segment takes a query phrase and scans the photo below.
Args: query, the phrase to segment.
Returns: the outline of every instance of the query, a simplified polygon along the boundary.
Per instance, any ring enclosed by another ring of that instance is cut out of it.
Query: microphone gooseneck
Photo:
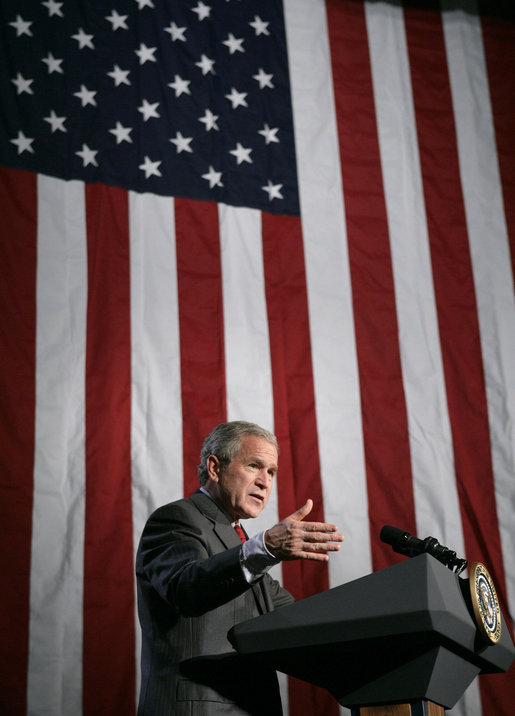
[[[433,537],[428,537],[421,539],[414,537],[405,530],[389,525],[385,525],[381,530],[380,535],[380,539],[391,546],[394,551],[409,557],[413,557],[419,554],[425,553],[429,554],[459,575],[467,567],[467,560],[463,559],[457,557],[456,552],[442,545]]]

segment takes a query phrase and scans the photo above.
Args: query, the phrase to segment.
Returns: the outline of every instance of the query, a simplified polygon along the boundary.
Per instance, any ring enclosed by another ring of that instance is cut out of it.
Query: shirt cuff
[[[252,584],[260,578],[272,567],[281,561],[272,555],[267,548],[265,544],[264,537],[264,531],[247,540],[242,545],[242,549],[240,553],[240,561],[245,578],[248,583]]]

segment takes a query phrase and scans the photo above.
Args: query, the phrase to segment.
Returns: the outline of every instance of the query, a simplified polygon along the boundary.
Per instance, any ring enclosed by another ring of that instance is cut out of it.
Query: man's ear
[[[220,470],[220,462],[216,455],[211,454],[206,461],[206,466],[209,478],[215,482],[219,482]]]

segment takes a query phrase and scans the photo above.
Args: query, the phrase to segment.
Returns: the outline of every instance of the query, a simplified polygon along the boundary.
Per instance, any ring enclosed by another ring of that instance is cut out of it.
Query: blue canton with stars
[[[220,202],[298,216],[299,208],[292,111],[282,3],[274,0],[112,0],[108,2],[1,0],[2,45],[0,64],[2,110],[0,124],[0,163],[61,178],[104,183],[142,192]]]

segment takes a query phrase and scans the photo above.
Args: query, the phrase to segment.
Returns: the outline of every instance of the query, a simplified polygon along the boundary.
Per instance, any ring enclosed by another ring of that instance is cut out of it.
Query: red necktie
[[[246,542],[247,539],[245,534],[240,524],[235,524],[234,527],[242,543]]]

